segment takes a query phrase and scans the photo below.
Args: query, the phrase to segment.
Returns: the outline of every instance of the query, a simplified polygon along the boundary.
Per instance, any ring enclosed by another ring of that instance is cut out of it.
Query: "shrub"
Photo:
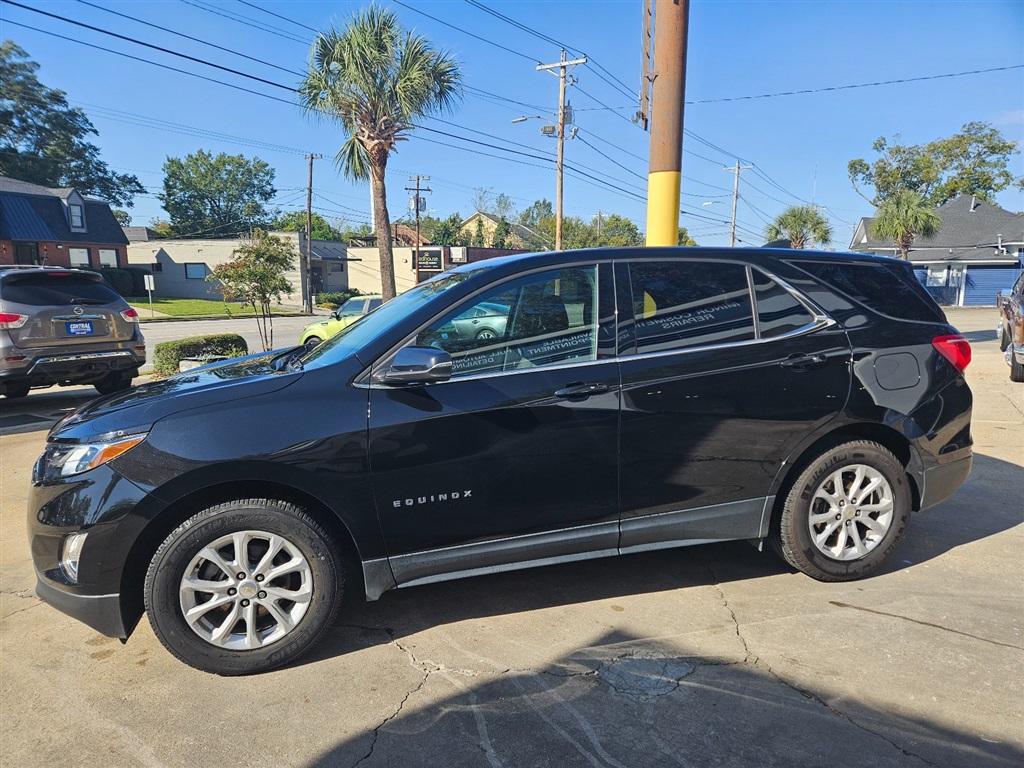
[[[122,270],[130,274],[132,285],[132,289],[130,294],[123,294],[121,295],[142,296],[148,296],[145,286],[145,281],[144,279],[146,275],[152,274],[150,270],[140,267],[136,267],[129,266]]]
[[[144,290],[139,293],[133,293],[133,280],[132,275],[127,269],[117,268],[105,268],[101,270],[96,270],[114,290],[123,297],[137,295],[146,295]]]
[[[241,335],[225,333],[203,336],[191,337],[157,344],[154,349],[154,370],[157,374],[167,376],[178,372],[181,359],[187,358],[201,358],[211,356],[237,357],[248,353],[247,343]]]
[[[340,306],[351,297],[362,295],[361,291],[357,289],[345,289],[347,290],[332,292],[319,292],[316,296],[316,304],[323,307],[329,304],[335,305],[333,308]]]

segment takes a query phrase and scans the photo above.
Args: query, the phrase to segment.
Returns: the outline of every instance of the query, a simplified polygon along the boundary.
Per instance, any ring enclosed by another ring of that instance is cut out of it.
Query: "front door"
[[[411,344],[444,348],[453,356],[453,376],[448,382],[412,387],[371,387],[369,415],[371,464],[377,509],[392,566],[399,584],[435,579],[451,574],[486,570],[521,561],[554,562],[591,553],[610,554],[616,550],[618,533],[617,437],[620,387],[613,346],[615,321],[610,263],[545,270],[509,280],[458,305],[421,330]]]
[[[15,264],[38,265],[39,261],[38,252],[38,245],[35,243],[15,242],[14,246]]]

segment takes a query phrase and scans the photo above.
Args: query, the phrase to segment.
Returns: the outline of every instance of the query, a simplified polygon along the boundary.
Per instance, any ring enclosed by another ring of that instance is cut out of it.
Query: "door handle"
[[[593,395],[605,393],[609,391],[608,385],[601,383],[574,383],[562,389],[557,390],[554,394],[556,397],[570,399],[584,399]]]
[[[823,365],[827,362],[827,357],[822,354],[794,354],[784,360],[779,364],[783,367],[799,370],[806,370],[812,367]]]

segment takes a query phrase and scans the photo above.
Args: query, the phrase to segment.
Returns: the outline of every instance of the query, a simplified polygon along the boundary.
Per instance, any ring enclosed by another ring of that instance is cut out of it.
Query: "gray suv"
[[[0,393],[9,398],[24,397],[31,388],[91,384],[102,394],[127,389],[145,361],[145,344],[136,311],[95,272],[55,267],[18,267],[0,266]]]

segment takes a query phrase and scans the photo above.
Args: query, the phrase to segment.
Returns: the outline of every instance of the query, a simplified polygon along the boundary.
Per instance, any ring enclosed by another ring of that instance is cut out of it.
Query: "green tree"
[[[801,249],[808,247],[830,245],[832,237],[832,228],[828,221],[815,206],[792,206],[784,211],[765,228],[765,238],[769,241],[780,239],[789,239],[792,248]]]
[[[1012,185],[1024,186],[1024,177],[1015,177],[1009,169],[1011,157],[1019,153],[1017,142],[1006,139],[990,124],[976,121],[965,124],[959,133],[921,145],[904,145],[897,134],[890,143],[885,137],[878,138],[871,148],[881,156],[869,164],[865,159],[851,160],[848,165],[848,173],[855,190],[873,205],[880,206],[886,199],[900,191],[914,191],[935,207],[959,195],[973,195],[990,201],[994,194]],[[875,193],[870,197],[861,187],[872,187]]]
[[[132,218],[130,213],[126,211],[117,209],[111,209],[115,219],[120,226],[125,227],[131,226]]]
[[[29,60],[27,52],[8,39],[0,45],[0,175],[48,187],[73,187],[83,194],[97,197],[117,206],[132,207],[134,196],[146,191],[135,175],[115,173],[99,156],[99,149],[85,139],[98,133],[84,112],[68,104],[65,92],[44,86],[37,79],[38,64]]]
[[[245,238],[233,252],[231,261],[215,266],[206,280],[220,282],[219,291],[226,300],[238,300],[252,306],[256,315],[257,325],[264,351],[273,349],[273,325],[271,303],[280,303],[283,294],[292,295],[293,289],[284,274],[293,267],[298,254],[291,242],[256,228],[251,237]]]
[[[313,46],[309,70],[299,87],[300,101],[309,114],[337,121],[348,136],[336,157],[336,162],[348,178],[370,181],[376,221],[383,297],[386,302],[396,294],[390,221],[386,201],[385,178],[389,156],[421,117],[454,109],[461,96],[461,74],[455,59],[448,53],[436,50],[424,37],[405,31],[394,12],[372,5],[354,15],[345,29],[332,28],[319,34]]]
[[[291,232],[306,231],[306,213],[302,211],[291,211],[279,214],[270,225],[271,230]],[[331,241],[339,241],[343,239],[341,232],[333,226],[321,215],[314,212],[310,217],[312,228],[312,239]]]
[[[636,224],[629,219],[617,214],[611,214],[602,217],[600,224],[600,230],[597,235],[598,245],[605,246],[621,247],[643,245],[645,241]],[[592,226],[597,226],[596,219]]]
[[[437,219],[433,217],[427,217],[428,224],[425,230],[430,241],[436,245],[459,246],[469,246],[469,238],[461,230],[462,218],[460,213],[456,212],[444,219]]]
[[[698,244],[688,233],[687,229],[684,227],[680,227],[677,243],[680,246],[697,246]]]
[[[871,225],[871,232],[877,238],[891,240],[900,251],[901,257],[905,260],[914,241],[918,236],[930,237],[936,234],[941,226],[941,218],[934,212],[934,207],[917,192],[900,190],[887,197],[879,207]]]
[[[539,228],[542,220],[546,218],[552,218],[554,215],[554,210],[551,202],[546,199],[540,199],[535,201],[528,207],[521,212],[519,216],[519,224],[535,229]]]
[[[269,217],[265,204],[277,193],[273,186],[275,172],[268,164],[257,158],[250,160],[242,155],[212,154],[203,149],[182,159],[168,157],[163,166],[165,176],[162,193],[156,195],[170,216],[170,225],[180,236],[201,235],[214,238],[232,236],[255,227],[265,226]]]
[[[495,229],[492,239],[491,247],[498,249],[508,249],[514,247],[512,240],[512,233],[510,223],[503,217],[501,217]]]
[[[482,248],[486,247],[486,242],[482,219],[477,219],[474,233],[471,239],[471,246],[478,248]]]
[[[176,234],[171,226],[170,222],[165,219],[157,218],[150,219],[149,229],[154,233],[156,239],[166,239],[175,237]]]

